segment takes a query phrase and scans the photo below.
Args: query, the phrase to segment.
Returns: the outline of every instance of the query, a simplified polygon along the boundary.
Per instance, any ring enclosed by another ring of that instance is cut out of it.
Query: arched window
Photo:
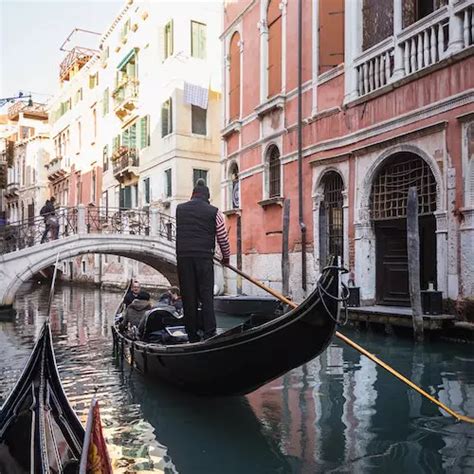
[[[277,197],[281,196],[281,168],[280,153],[276,145],[272,145],[267,152],[268,160],[269,182],[268,180],[269,188],[269,198]]]
[[[330,257],[343,257],[343,182],[341,177],[336,171],[329,171],[323,179],[324,199],[320,208],[320,260],[322,265],[325,265]]]
[[[267,69],[268,73],[268,97],[270,98],[281,92],[282,80],[281,82],[282,74],[282,13],[279,7],[280,0],[270,0],[268,6],[267,13],[268,35],[268,65]]]
[[[233,163],[230,168],[229,174],[230,182],[230,191],[231,209],[240,209],[240,190],[239,173],[239,169],[237,163]]]
[[[240,78],[241,72],[240,49],[240,36],[238,32],[235,32],[232,37],[230,44],[230,68],[229,101],[229,121],[230,121],[240,118]]]

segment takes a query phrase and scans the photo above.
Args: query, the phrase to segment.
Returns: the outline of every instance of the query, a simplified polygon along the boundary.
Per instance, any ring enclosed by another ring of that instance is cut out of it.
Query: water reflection
[[[139,374],[118,363],[112,356],[110,325],[112,316],[121,294],[65,286],[57,289],[51,314],[52,332],[60,374],[70,401],[81,419],[85,421],[90,400],[96,389],[100,401],[103,421],[117,472],[244,473],[395,472],[474,472],[474,428],[469,425],[455,423],[436,408],[350,348],[334,341],[322,356],[274,381],[246,397],[219,399],[195,398],[158,384],[151,384]],[[373,352],[378,354],[457,411],[472,415],[474,411],[474,380],[472,347],[438,342],[415,346],[411,341],[370,333],[357,333],[346,328],[345,332]],[[25,288],[16,301],[17,316],[12,323],[0,323],[0,403],[4,399],[20,373],[44,321],[49,287]],[[229,328],[238,321],[228,317],[220,323]]]

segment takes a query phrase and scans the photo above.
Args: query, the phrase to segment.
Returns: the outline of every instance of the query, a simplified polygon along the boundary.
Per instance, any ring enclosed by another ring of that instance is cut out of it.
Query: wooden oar
[[[335,335],[346,343],[384,369],[401,381],[416,391],[459,421],[463,421],[469,423],[474,423],[474,418],[463,415],[456,412],[431,395],[392,367],[362,347],[340,332],[336,330]],[[298,305],[291,301],[281,294],[265,285],[244,272],[229,264],[225,265],[225,266],[257,286],[291,307],[295,309]]]
[[[55,263],[53,275],[50,290],[47,309],[47,315],[46,317],[49,322],[50,310],[51,312],[52,303],[54,296],[55,284],[56,280],[58,263],[59,259],[60,253],[58,252]]]

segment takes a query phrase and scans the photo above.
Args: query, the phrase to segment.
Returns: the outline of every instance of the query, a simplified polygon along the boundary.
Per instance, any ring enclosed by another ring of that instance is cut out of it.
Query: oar
[[[381,367],[439,407],[459,421],[463,421],[469,423],[474,423],[474,418],[469,417],[458,413],[453,410],[434,397],[429,394],[424,390],[392,367],[362,347],[340,332],[336,331],[336,336]],[[225,266],[249,281],[291,307],[295,309],[298,305],[291,301],[281,294],[265,285],[244,272],[229,264],[225,265]]]
[[[59,258],[60,253],[58,253],[56,257],[55,265],[53,274],[48,303],[47,312],[47,318],[49,321],[49,317],[53,299],[54,295],[55,282],[56,280],[57,270]]]

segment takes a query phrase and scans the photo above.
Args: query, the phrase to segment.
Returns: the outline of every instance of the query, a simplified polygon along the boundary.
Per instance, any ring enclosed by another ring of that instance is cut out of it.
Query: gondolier
[[[179,281],[182,297],[186,330],[190,342],[198,342],[202,336],[205,340],[215,335],[216,331],[216,322],[213,303],[214,275],[213,259],[216,238],[222,253],[222,264],[229,264],[230,248],[223,217],[218,209],[209,203],[210,193],[203,179],[198,179],[190,201],[177,206],[176,213],[176,249]],[[198,306],[201,302],[201,316],[198,320]]]

